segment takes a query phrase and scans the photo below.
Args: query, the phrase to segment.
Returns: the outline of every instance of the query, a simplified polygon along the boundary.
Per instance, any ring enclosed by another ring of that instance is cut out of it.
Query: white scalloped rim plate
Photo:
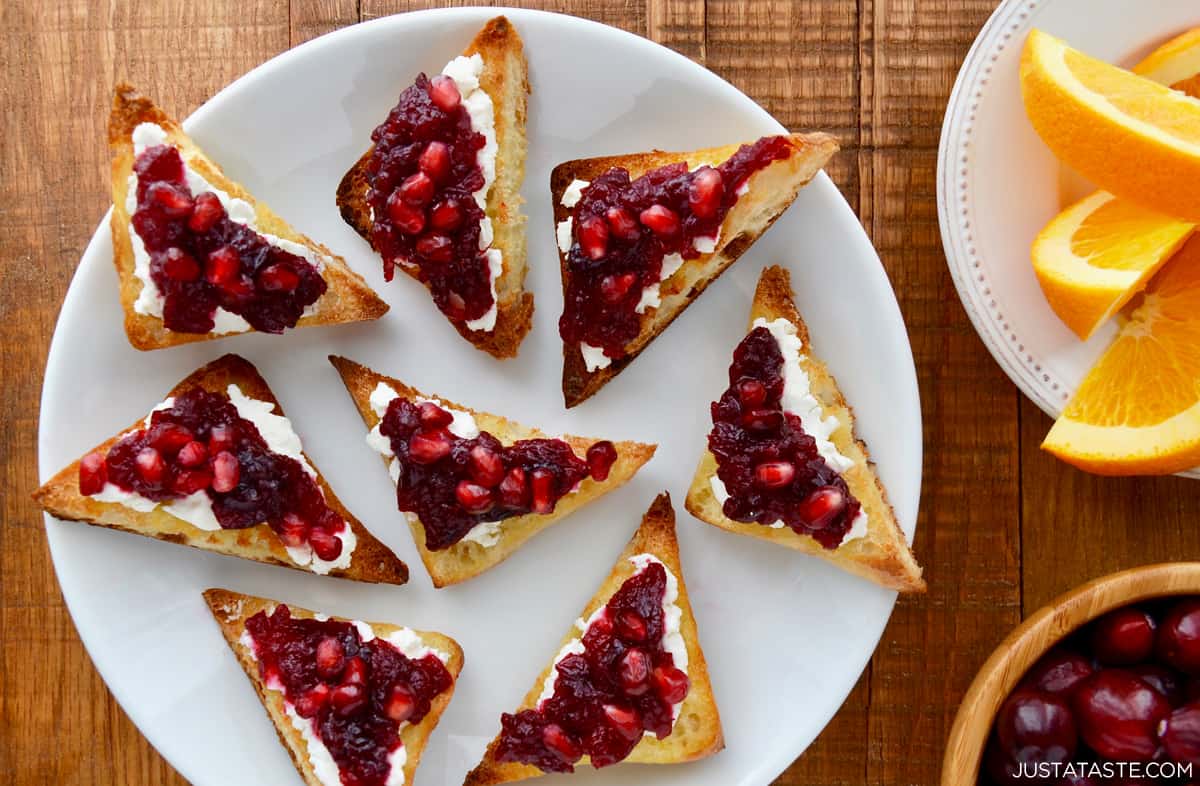
[[[79,524],[47,520],[48,537],[64,597],[98,670],[130,717],[171,763],[193,784],[297,783],[294,768],[199,596],[202,589],[217,585],[337,614],[443,631],[462,642],[467,662],[455,695],[425,753],[416,780],[426,786],[459,786],[498,728],[500,713],[514,709],[623,547],[655,494],[668,488],[674,495],[685,572],[724,724],[728,749],[705,761],[673,767],[624,766],[545,780],[549,783],[761,785],[770,782],[806,748],[839,707],[873,653],[896,596],[814,559],[698,523],[681,506],[709,427],[708,404],[725,388],[730,352],[741,338],[758,273],[768,263],[789,265],[816,345],[838,375],[907,534],[915,527],[921,474],[922,430],[911,350],[894,294],[866,234],[831,180],[820,175],[762,239],[622,375],[594,398],[569,412],[561,404],[558,323],[561,295],[548,185],[551,166],[569,158],[658,148],[688,149],[777,133],[783,129],[747,97],[688,59],[636,36],[576,18],[528,11],[506,11],[526,42],[531,67],[530,148],[526,182],[531,287],[538,301],[533,328],[516,360],[499,363],[465,343],[433,307],[423,289],[405,278],[384,285],[379,259],[338,217],[333,191],[401,90],[420,70],[437,71],[496,10],[459,9],[394,16],[347,28],[279,56],[222,90],[185,124],[230,174],[304,231],[346,257],[393,306],[378,323],[302,329],[282,336],[248,335],[142,354],[129,347],[122,329],[107,220],[96,230],[68,293],[51,347],[43,392],[38,461],[43,479],[148,410],[184,374],[226,352],[237,351],[258,365],[291,416],[310,456],[351,510],[410,566],[413,579],[404,587],[362,585],[234,559]],[[504,564],[465,584],[435,592],[401,520],[384,465],[365,444],[362,424],[326,354],[343,354],[457,401],[542,426],[548,431],[657,441],[660,452],[631,483],[529,542]],[[857,316],[847,323],[844,303],[853,297]]]
[[[1036,26],[1093,56],[1128,67],[1169,38],[1200,24],[1200,12],[1194,4],[1164,0],[1134,4],[1128,0],[1007,0],[994,12],[977,37],[959,73],[944,119],[938,162],[939,219],[947,261],[961,299],[979,335],[1012,381],[1049,416],[1057,417],[1087,371],[1117,333],[1113,323],[1105,326],[1083,343],[1056,317],[1044,298],[1030,263],[1029,250],[1036,234],[1061,208],[1090,190],[1087,184],[1060,165],[1035,132],[1024,113],[1019,84],[1019,56],[1027,33]],[[1200,478],[1195,469],[1185,475]]]

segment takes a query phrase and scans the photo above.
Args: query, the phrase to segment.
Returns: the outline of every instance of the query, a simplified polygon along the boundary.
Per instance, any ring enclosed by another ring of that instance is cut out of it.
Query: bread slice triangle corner
[[[785,527],[773,528],[756,523],[744,523],[727,518],[713,492],[711,481],[717,470],[715,457],[705,450],[686,498],[686,509],[700,520],[734,533],[756,537],[825,559],[845,570],[888,588],[903,592],[922,592],[926,588],[921,569],[898,523],[884,487],[875,471],[867,446],[857,436],[853,412],[828,369],[815,355],[807,328],[795,306],[789,273],[778,266],[766,268],[760,277],[749,320],[752,329],[755,319],[785,319],[795,325],[805,356],[801,362],[811,381],[813,393],[820,402],[826,417],[834,416],[841,424],[830,437],[839,452],[854,461],[854,466],[842,476],[868,516],[868,534],[831,550],[823,547],[812,538]]]
[[[616,441],[614,445],[619,455],[607,479],[599,482],[585,477],[577,491],[560,499],[553,512],[547,515],[531,514],[504,519],[500,526],[500,540],[490,547],[464,540],[446,549],[435,551],[426,548],[424,525],[414,516],[405,516],[422,559],[436,587],[443,587],[465,581],[502,562],[532,537],[603,495],[623,485],[654,455],[657,446],[630,441]],[[368,430],[373,429],[381,419],[370,406],[370,395],[380,383],[386,384],[406,399],[436,399],[449,408],[471,413],[481,429],[491,433],[504,444],[527,439],[546,438],[550,435],[497,415],[472,409],[441,397],[425,394],[401,381],[384,375],[346,358],[331,355],[330,361],[338,371]],[[563,434],[563,438],[581,458],[596,439]]]

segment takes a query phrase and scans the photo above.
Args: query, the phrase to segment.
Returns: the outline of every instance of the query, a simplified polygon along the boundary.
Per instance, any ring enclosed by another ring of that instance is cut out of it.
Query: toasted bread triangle
[[[666,739],[660,740],[652,735],[644,737],[623,762],[647,764],[675,764],[697,760],[718,753],[724,746],[722,728],[682,571],[675,528],[675,516],[669,494],[664,492],[656,498],[644,516],[641,525],[616,562],[611,572],[579,616],[585,620],[602,607],[634,572],[630,557],[647,552],[661,560],[677,578],[679,586],[678,604],[682,611],[681,630],[688,652],[689,691],[680,710],[674,730]],[[533,765],[499,761],[494,757],[500,739],[498,735],[490,744],[480,763],[466,778],[463,786],[488,786],[540,776],[544,772]],[[553,673],[553,659],[538,676],[517,711],[536,708],[546,679]],[[578,635],[578,627],[572,626],[554,653],[559,652]],[[586,755],[575,767],[589,763]]]
[[[460,321],[449,320],[459,333],[478,348],[500,359],[515,357],[525,336],[531,328],[534,303],[533,295],[523,290],[526,267],[525,217],[519,210],[524,200],[520,195],[527,146],[526,131],[527,98],[529,93],[528,70],[521,37],[505,16],[499,16],[489,21],[462,53],[467,56],[480,54],[485,64],[479,85],[493,99],[497,139],[496,178],[487,197],[486,213],[491,219],[494,232],[493,246],[503,253],[503,273],[496,283],[497,301],[497,320],[493,331],[473,331]],[[373,146],[347,172],[338,186],[336,198],[343,219],[366,241],[370,243],[371,209],[365,198],[369,185],[366,168],[373,151]],[[400,264],[398,269],[417,279],[415,272]]]
[[[553,512],[547,515],[531,514],[505,519],[500,523],[500,541],[489,547],[465,540],[443,550],[433,551],[426,548],[424,525],[414,516],[405,516],[420,554],[437,588],[465,581],[502,562],[533,536],[606,493],[626,483],[654,454],[656,446],[628,441],[614,442],[618,455],[607,479],[601,482],[585,478],[577,491],[560,499]],[[474,410],[443,398],[424,394],[401,381],[381,374],[343,357],[331,356],[330,361],[339,372],[368,430],[373,429],[380,419],[370,405],[370,395],[379,383],[385,383],[406,398],[436,398],[448,407],[470,413],[481,427],[506,444],[525,439],[545,438],[550,435],[499,416]],[[597,439],[566,435],[562,437],[581,457]]]
[[[304,245],[325,259],[325,266],[321,274],[327,284],[327,292],[313,305],[311,314],[301,317],[296,327],[341,323],[378,319],[389,307],[344,261],[324,246],[302,235],[239,184],[226,177],[221,168],[202,151],[176,121],[128,84],[117,84],[108,129],[112,166],[111,184],[113,199],[111,221],[114,261],[120,280],[120,296],[125,315],[126,332],[132,345],[142,351],[223,337],[228,334],[211,333],[201,334],[173,332],[165,327],[161,318],[135,312],[134,305],[142,289],[142,283],[134,274],[134,257],[130,237],[130,217],[126,208],[128,185],[134,161],[131,134],[140,123],[155,123],[165,130],[172,145],[178,148],[186,163],[216,187],[251,204],[256,212],[255,229]]]
[[[715,251],[684,262],[677,272],[660,284],[661,306],[648,309],[641,319],[640,333],[626,348],[627,354],[606,367],[589,372],[578,345],[564,344],[562,388],[568,409],[591,397],[636,358],[660,333],[763,234],[795,199],[801,190],[822,168],[839,148],[833,137],[822,133],[790,135],[794,150],[788,158],[774,162],[748,178],[748,192],[740,197],[723,222]],[[685,152],[651,152],[567,161],[555,167],[551,179],[555,227],[572,213],[562,202],[563,193],[574,180],[590,181],[613,167],[625,168],[633,178],[675,162],[685,161],[692,170],[703,164],[719,165],[735,153],[740,144]],[[566,253],[558,249],[564,294],[570,277]]]
[[[33,494],[33,498],[47,513],[64,520],[72,520],[133,533],[219,553],[311,572],[310,568],[296,562],[270,527],[264,523],[245,529],[208,531],[197,527],[164,511],[161,506],[147,512],[141,512],[114,502],[100,502],[79,492],[80,461],[77,460],[54,476]],[[330,508],[343,518],[355,535],[356,543],[349,567],[331,570],[330,575],[361,581],[403,585],[408,579],[408,567],[370,533],[343,505],[319,471],[316,480]],[[228,354],[195,371],[172,389],[166,396],[175,396],[196,387],[224,395],[230,384],[236,384],[248,397],[275,404],[274,414],[284,415],[282,408],[265,381],[251,363],[236,355]],[[106,452],[127,432],[143,428],[143,420],[138,421],[85,454],[97,451]]]
[[[922,571],[896,519],[885,489],[874,470],[866,445],[857,437],[853,412],[824,363],[814,356],[807,328],[795,307],[789,275],[782,267],[768,267],[761,275],[750,316],[750,324],[760,317],[770,321],[783,317],[796,326],[805,356],[802,364],[809,376],[814,394],[821,403],[825,417],[834,416],[841,425],[830,437],[839,452],[854,461],[854,466],[842,476],[868,516],[868,535],[830,550],[824,548],[812,538],[785,527],[773,528],[756,523],[743,523],[727,518],[711,487],[711,479],[716,473],[716,459],[706,449],[686,498],[686,509],[702,521],[735,533],[757,537],[828,560],[843,569],[886,587],[903,592],[922,592],[925,588]]]
[[[227,643],[253,685],[280,739],[307,786],[324,786],[315,772],[309,756],[308,743],[286,713],[284,693],[266,686],[252,652],[241,640],[248,619],[261,611],[271,613],[279,602],[223,589],[207,589],[203,595]],[[448,690],[434,698],[430,711],[417,725],[407,724],[399,731],[406,752],[403,783],[410,786],[427,741],[452,697],[464,662],[463,652],[456,641],[440,633],[415,631],[424,645],[450,656],[446,666],[454,681]],[[402,628],[388,623],[369,623],[377,635],[387,635]],[[287,604],[294,617],[309,618],[316,616],[313,611]],[[340,621],[350,621],[343,618],[332,617]]]

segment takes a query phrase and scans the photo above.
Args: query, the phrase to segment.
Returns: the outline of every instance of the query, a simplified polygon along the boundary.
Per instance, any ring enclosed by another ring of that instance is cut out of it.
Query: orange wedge
[[[1088,471],[1105,475],[1170,474],[1200,465],[1200,235],[1191,239],[1130,304],[1118,337],[1090,371],[1041,446],[1064,461]]]
[[[1200,222],[1200,100],[1146,78],[1084,55],[1054,37],[1035,29],[1026,40],[1021,63],[1021,86],[1026,111],[1038,134],[1059,159],[1105,190],[1144,207],[1193,222]]]
[[[1067,209],[1048,224],[1035,239],[1031,252],[1034,269],[1048,302],[1062,321],[1084,340],[1125,305],[1170,256],[1184,243],[1196,226],[1138,206],[1103,192],[1096,192]],[[1163,44],[1131,69],[1137,73],[1200,98],[1200,27]]]

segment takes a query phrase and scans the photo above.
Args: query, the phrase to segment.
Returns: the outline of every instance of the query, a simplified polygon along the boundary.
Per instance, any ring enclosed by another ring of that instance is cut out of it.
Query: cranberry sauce
[[[602,347],[609,358],[624,357],[626,345],[638,335],[640,323],[638,308],[645,288],[659,283],[665,255],[678,254],[689,260],[701,255],[694,245],[696,238],[715,238],[727,214],[739,198],[738,190],[752,174],[777,160],[788,158],[794,147],[788,137],[776,135],[741,147],[735,154],[715,168],[703,165],[690,173],[683,162],[650,171],[632,181],[626,169],[614,167],[590,182],[572,212],[572,245],[566,257],[570,273],[559,330],[564,342]]]
[[[373,211],[370,241],[383,258],[385,278],[391,281],[395,264],[404,264],[429,286],[437,307],[452,320],[473,320],[482,317],[494,303],[486,254],[480,243],[481,222],[485,215],[473,194],[485,186],[485,177],[477,162],[477,153],[485,146],[485,137],[473,129],[471,119],[454,80],[441,74],[430,80],[422,73],[413,85],[405,89],[385,121],[372,132],[374,147],[365,171],[369,185],[367,200]]]
[[[736,348],[729,372],[730,388],[710,407],[714,425],[707,443],[718,464],[717,474],[730,496],[723,504],[723,513],[732,520],[770,525],[779,520],[799,534],[810,535],[828,550],[839,546],[862,507],[850,492],[843,478],[819,455],[815,440],[804,431],[800,418],[782,409],[784,357],[775,338],[765,326],[752,330]]]
[[[675,666],[673,656],[663,648],[664,621],[663,606],[667,575],[661,563],[653,562],[625,581],[609,601],[603,612],[592,620],[582,639],[583,652],[571,652],[557,662],[552,674],[555,679],[553,694],[534,709],[502,715],[502,729],[496,753],[497,760],[530,764],[548,772],[572,772],[577,761],[586,754],[597,769],[619,762],[628,756],[647,731],[662,739],[670,735],[674,724],[673,706],[683,701],[690,687],[687,674]]]
[[[566,442],[556,439],[520,440],[506,447],[486,430],[473,439],[464,439],[448,431],[453,415],[430,401],[416,403],[400,396],[391,401],[380,426],[380,433],[388,438],[400,468],[396,484],[399,510],[415,513],[424,525],[427,549],[440,551],[460,541],[477,524],[532,513],[547,514],[588,475],[599,481],[606,479],[617,454],[611,441],[596,442],[588,449],[586,462],[578,457]]]
[[[103,456],[94,452],[81,461],[80,491],[87,496],[101,492],[107,482],[156,502],[170,502],[203,491],[210,498],[214,515],[222,529],[243,529],[266,521],[286,546],[299,547],[309,543],[318,558],[328,561],[336,560],[344,548],[339,534],[347,524],[326,504],[323,492],[301,464],[291,457],[273,453],[254,424],[240,416],[235,406],[224,396],[196,387],[175,397],[171,407],[153,412],[148,427],[125,435]]]
[[[453,679],[440,659],[432,653],[414,661],[386,640],[374,638],[364,643],[356,626],[344,621],[293,618],[287,605],[278,605],[270,615],[260,611],[245,622],[262,676],[269,687],[281,689],[300,717],[312,720],[312,726],[338,766],[341,783],[347,786],[381,786],[387,782],[391,767],[388,755],[402,744],[398,733],[403,722],[418,724],[430,711],[432,699],[452,687]]]
[[[260,332],[279,333],[296,325],[306,307],[317,301],[326,291],[327,283],[310,261],[276,246],[249,227],[230,218],[215,192],[192,194],[186,179],[184,162],[175,146],[159,145],[146,148],[133,163],[137,179],[137,208],[130,220],[150,257],[150,277],[164,296],[163,319],[165,327],[176,332],[206,333],[214,329],[214,314],[218,307],[239,315]]]

